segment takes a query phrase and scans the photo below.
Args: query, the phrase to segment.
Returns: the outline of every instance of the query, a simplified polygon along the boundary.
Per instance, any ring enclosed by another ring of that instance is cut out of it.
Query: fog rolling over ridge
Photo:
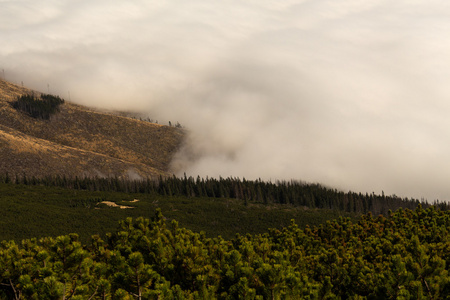
[[[4,1],[0,2],[0,66],[7,80],[43,91],[49,91],[77,103],[107,108],[137,110],[164,124],[180,122],[189,133],[185,147],[175,157],[173,165],[179,174],[270,179],[295,179],[321,183],[345,190],[394,194],[407,197],[450,200],[450,154],[450,5],[442,1],[331,1],[324,0],[248,1],[126,1]]]

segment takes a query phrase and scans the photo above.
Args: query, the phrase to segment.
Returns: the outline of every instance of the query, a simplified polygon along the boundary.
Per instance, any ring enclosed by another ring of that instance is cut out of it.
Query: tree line
[[[73,189],[96,191],[106,191],[136,193],[156,193],[160,195],[169,197],[174,196],[220,198],[238,199],[247,204],[255,203],[272,204],[280,204],[305,207],[306,208],[323,208],[355,213],[366,213],[370,212],[376,215],[381,214],[386,215],[389,210],[396,210],[400,208],[414,209],[421,203],[425,208],[433,205],[443,210],[448,210],[448,204],[437,200],[432,203],[411,198],[402,198],[395,195],[390,196],[365,193],[345,192],[323,186],[319,184],[311,184],[293,180],[272,182],[259,180],[249,180],[237,178],[208,178],[178,177],[174,176],[168,177],[161,176],[157,179],[131,180],[116,177],[102,178],[97,177],[71,178],[57,175],[39,178],[15,175],[14,179],[7,173],[0,177],[0,182],[8,182],[35,185],[57,186]]]
[[[76,234],[48,238],[24,240],[17,244],[13,241],[3,241],[0,245],[0,299],[213,299],[443,299],[450,294],[450,256],[448,250],[450,246],[450,212],[439,210],[434,207],[424,209],[419,205],[416,210],[402,209],[384,216],[373,217],[371,213],[364,215],[357,223],[343,217],[316,227],[301,229],[292,221],[291,225],[280,230],[272,229],[261,235],[236,235],[235,239],[227,240],[220,237],[206,238],[204,234],[180,228],[175,220],[167,222],[160,211],[151,219],[139,218],[122,220],[118,230],[110,234],[103,240],[98,236],[93,236],[89,245],[81,245]]]

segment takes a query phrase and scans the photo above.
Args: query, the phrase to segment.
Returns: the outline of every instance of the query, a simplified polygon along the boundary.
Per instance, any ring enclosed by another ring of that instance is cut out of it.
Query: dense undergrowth
[[[11,241],[2,243],[0,249],[0,293],[4,299],[306,299],[441,299],[450,295],[450,278],[448,274],[450,263],[450,241],[449,237],[450,213],[432,208],[424,209],[420,206],[415,210],[401,209],[393,213],[389,217],[365,215],[356,223],[346,218],[340,218],[317,227],[300,228],[293,222],[282,230],[275,229],[256,235],[238,235],[234,239],[208,238],[204,234],[181,228],[175,220],[168,222],[159,211],[151,220],[143,218],[122,220],[119,230],[102,239],[94,235],[89,246],[82,246],[76,234],[61,236],[54,238],[30,239],[17,244]]]
[[[255,234],[265,232],[269,227],[278,228],[289,225],[289,221],[294,218],[301,228],[307,225],[318,225],[332,219],[342,216],[357,218],[359,214],[349,213],[326,209],[307,209],[290,205],[247,203],[237,199],[204,197],[164,196],[156,192],[140,193],[104,191],[97,191],[49,186],[39,184],[33,185],[30,180],[29,184],[0,183],[0,204],[2,215],[0,222],[0,240],[8,240],[13,239],[17,241],[28,238],[64,235],[75,232],[79,235],[81,241],[85,243],[89,241],[91,235],[97,234],[104,238],[106,233],[115,230],[119,221],[129,217],[144,217],[149,218],[154,215],[156,209],[160,209],[166,218],[179,220],[180,225],[195,231],[204,231],[209,238],[220,235],[226,238],[232,238],[237,233],[244,234],[248,233]],[[122,209],[108,206],[102,201],[107,201],[134,208]]]

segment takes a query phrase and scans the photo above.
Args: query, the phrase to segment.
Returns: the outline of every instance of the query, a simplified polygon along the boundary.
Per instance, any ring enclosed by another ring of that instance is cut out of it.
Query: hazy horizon
[[[55,93],[72,102],[109,109],[134,110],[164,124],[180,122],[188,131],[187,143],[172,162],[179,174],[271,180],[299,180],[318,183],[344,190],[419,198],[450,200],[450,190],[447,183],[450,173],[450,86],[446,85],[450,78],[450,5],[441,1],[365,1],[297,0],[275,1],[267,0],[227,1],[216,3],[199,0],[187,1],[60,1],[0,0],[0,71],[6,80],[45,92]]]

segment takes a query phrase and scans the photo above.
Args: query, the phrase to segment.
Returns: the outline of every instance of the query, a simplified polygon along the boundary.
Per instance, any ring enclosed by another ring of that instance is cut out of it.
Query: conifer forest
[[[192,230],[180,225],[177,219],[166,217],[158,207],[150,217],[125,217],[106,234],[93,234],[87,239],[76,232],[61,235],[3,240],[0,247],[0,299],[442,299],[450,294],[450,242],[449,237],[450,215],[445,202],[428,203],[414,199],[405,199],[395,196],[342,192],[319,185],[292,181],[275,183],[234,178],[209,178],[175,177],[131,181],[117,178],[67,178],[58,176],[41,178],[5,174],[0,177],[3,193],[12,195],[19,192],[34,195],[31,190],[40,188],[52,194],[67,190],[83,198],[83,192],[90,196],[80,202],[71,202],[72,209],[82,206],[85,211],[92,211],[101,200],[91,196],[109,193],[139,197],[149,195],[158,201],[173,199],[181,203],[191,199],[203,199],[202,207],[223,198],[242,203],[240,209],[248,208],[248,214],[259,205],[265,207],[298,207],[307,212],[316,212],[316,216],[329,211],[339,212],[315,224],[300,224],[294,219],[259,233],[243,232],[225,237],[220,234],[207,234],[202,230]],[[51,226],[41,221],[40,226]]]

